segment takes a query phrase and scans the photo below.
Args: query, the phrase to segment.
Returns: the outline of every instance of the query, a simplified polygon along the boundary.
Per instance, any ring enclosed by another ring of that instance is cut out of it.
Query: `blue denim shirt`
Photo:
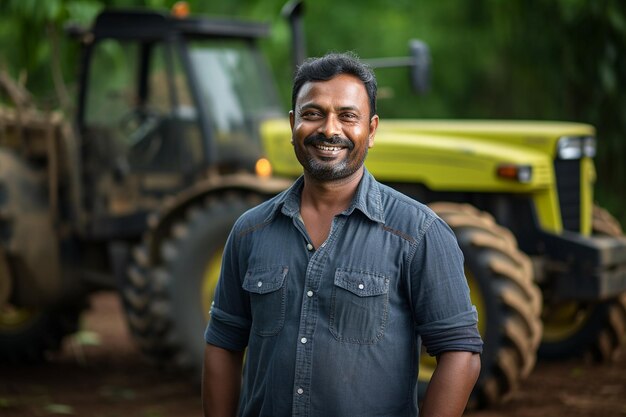
[[[246,213],[236,222],[225,248],[221,275],[205,336],[206,342],[230,350],[247,350],[239,412],[241,416],[313,416],[318,417],[417,416],[417,378],[421,341],[431,355],[454,350],[482,352],[482,342],[477,329],[477,314],[469,299],[469,291],[464,274],[462,253],[450,228],[427,207],[378,182],[366,170],[352,204],[347,210],[334,218],[329,236],[319,248],[313,248],[299,213],[303,178],[298,179],[291,188]]]

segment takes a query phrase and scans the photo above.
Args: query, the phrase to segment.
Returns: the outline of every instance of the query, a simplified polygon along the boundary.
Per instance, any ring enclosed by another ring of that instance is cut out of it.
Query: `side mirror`
[[[431,66],[430,49],[426,43],[416,39],[409,41],[409,52],[410,56],[406,57],[392,57],[368,59],[362,60],[374,69],[381,68],[406,67],[410,67],[410,80],[413,91],[418,94],[424,94],[430,89],[430,64]]]
[[[431,61],[430,50],[428,46],[425,42],[415,39],[409,41],[410,60],[411,58],[410,71],[411,84],[414,91],[418,94],[425,94],[430,88],[430,75]]]

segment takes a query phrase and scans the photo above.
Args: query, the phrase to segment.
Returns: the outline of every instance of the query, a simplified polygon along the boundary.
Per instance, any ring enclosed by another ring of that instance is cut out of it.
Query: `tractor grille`
[[[555,170],[560,210],[564,229],[577,232],[580,232],[581,207],[581,160],[555,160]]]

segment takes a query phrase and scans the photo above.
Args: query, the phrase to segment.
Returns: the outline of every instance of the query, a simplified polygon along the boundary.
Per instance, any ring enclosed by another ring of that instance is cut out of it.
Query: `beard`
[[[354,142],[344,137],[336,136],[328,138],[322,134],[316,134],[305,138],[302,145],[295,148],[297,158],[307,173],[313,178],[319,181],[331,181],[343,179],[350,176],[360,169],[366,158],[368,151],[368,147],[363,144],[363,151],[355,146]],[[339,146],[347,150],[347,156],[341,160],[336,160],[336,158],[327,158],[309,154],[306,148],[317,145],[328,146]]]

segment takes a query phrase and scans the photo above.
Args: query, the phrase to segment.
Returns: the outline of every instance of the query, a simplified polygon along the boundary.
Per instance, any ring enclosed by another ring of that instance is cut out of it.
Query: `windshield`
[[[216,143],[218,158],[221,162],[248,160],[256,160],[261,154],[261,146],[259,138],[259,123],[266,118],[282,115],[272,80],[263,59],[245,40],[220,41],[199,41],[191,43],[190,48],[191,63],[199,84],[199,94],[209,116],[211,132]]]
[[[165,172],[190,173],[200,169],[204,161],[201,130],[198,125],[195,106],[183,66],[177,54],[173,53],[165,43],[142,43],[136,40],[122,41],[115,39],[103,39],[93,47],[88,77],[87,93],[82,131],[86,145],[90,147],[89,155],[103,164],[102,171],[114,166],[123,166],[127,173]]]

